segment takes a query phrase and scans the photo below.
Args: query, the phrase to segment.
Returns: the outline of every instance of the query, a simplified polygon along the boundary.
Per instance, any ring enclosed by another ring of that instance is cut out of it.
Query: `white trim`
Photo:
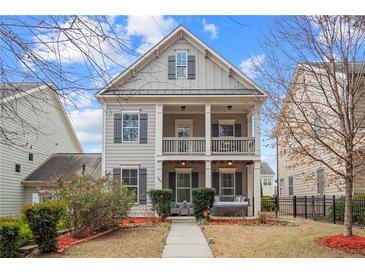
[[[234,125],[235,123],[235,119],[219,119],[218,122],[219,124],[226,125]]]
[[[175,79],[187,79],[188,77],[188,54],[187,50],[176,50],[175,53]],[[186,64],[185,66],[181,65],[178,65],[177,62],[177,54],[179,54],[180,53],[184,53],[186,56]],[[179,67],[185,67],[186,69],[186,73],[185,77],[178,77],[177,72],[177,68]]]
[[[235,173],[236,172],[236,168],[220,168],[218,169],[220,173]]]
[[[140,137],[140,112],[132,111],[123,111],[122,113],[122,117],[121,134],[121,142],[124,143],[139,143]],[[138,116],[138,126],[136,127],[126,127],[129,128],[138,128],[137,140],[125,141],[124,140],[124,133],[123,135],[124,127],[124,115],[134,115],[132,114],[137,114]]]
[[[175,172],[184,173],[191,173],[192,172],[192,168],[175,168]]]
[[[121,172],[120,176],[121,180],[121,184],[125,187],[129,188],[129,187],[133,188],[136,186],[124,185],[123,184],[123,170],[137,170],[137,195],[136,199],[137,199],[136,203],[133,204],[139,205],[139,166],[125,166],[121,165]]]

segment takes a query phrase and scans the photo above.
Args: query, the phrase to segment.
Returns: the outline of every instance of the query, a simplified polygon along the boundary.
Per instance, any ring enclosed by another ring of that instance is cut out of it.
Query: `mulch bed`
[[[351,237],[346,237],[342,235],[344,234],[337,234],[339,235],[328,236],[317,239],[315,241],[318,245],[338,250],[343,251],[350,253],[358,253],[364,255],[365,255],[365,237],[356,235],[354,235]]]
[[[246,219],[248,220],[242,219],[230,219],[227,218],[223,219],[209,219],[208,222],[210,224],[216,225],[229,224],[249,223],[255,223],[258,221],[255,219]]]
[[[130,218],[125,218],[121,220],[120,224],[124,226],[133,225],[137,225],[135,224],[142,225],[161,224],[168,222],[166,221],[168,220],[162,221],[161,219],[152,217],[151,218],[139,217],[128,217]]]

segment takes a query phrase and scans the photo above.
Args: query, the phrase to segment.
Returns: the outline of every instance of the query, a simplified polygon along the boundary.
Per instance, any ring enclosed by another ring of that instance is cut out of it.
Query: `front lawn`
[[[41,254],[40,257],[80,258],[135,258],[141,257],[146,258],[161,257],[164,246],[164,240],[167,236],[169,229],[168,225],[157,225],[153,226],[125,227],[117,231],[99,238],[83,243],[75,245],[67,249],[61,254],[57,253],[45,254]]]
[[[343,228],[341,225],[337,225],[326,223],[302,220],[304,221],[296,221],[297,226],[264,226],[256,225],[252,226],[232,225],[202,225],[204,234],[207,239],[212,238],[213,242],[210,247],[215,257],[248,257],[271,258],[292,257],[297,258],[302,257],[306,258],[329,257],[361,257],[361,254],[351,254],[339,251],[334,251],[328,248],[319,246],[313,241],[317,238],[325,236],[338,234],[342,232]],[[365,236],[365,230],[358,229],[354,229],[354,233]]]

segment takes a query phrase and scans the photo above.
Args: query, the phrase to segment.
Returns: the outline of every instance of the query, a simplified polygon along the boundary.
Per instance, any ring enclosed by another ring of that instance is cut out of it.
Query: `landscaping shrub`
[[[213,207],[215,192],[216,191],[212,188],[194,188],[192,191],[192,202],[193,204],[195,217],[198,219],[204,218],[205,219],[209,218],[209,210]]]
[[[18,246],[20,247],[34,243],[34,239],[33,234],[26,220],[23,216],[19,215],[20,216],[12,216],[0,217],[0,223],[4,223],[6,222],[16,224],[19,228]]]
[[[25,206],[22,210],[25,216],[31,230],[32,230],[35,240],[38,245],[41,252],[48,252],[55,251],[57,247],[57,229],[56,227],[64,212],[64,204],[57,202],[47,202],[38,204]]]
[[[353,209],[353,222],[356,224],[360,224],[364,225],[365,223],[365,193],[358,193],[353,195],[353,199],[352,203]],[[336,221],[342,222],[344,221],[345,201],[345,197],[341,197],[336,199],[335,206],[336,214]],[[333,206],[331,206],[329,212],[329,216],[332,220],[333,218]]]
[[[0,257],[3,258],[12,258],[17,256],[17,252],[19,245],[19,225],[15,223],[9,222],[3,222],[1,223],[0,224]]]
[[[171,189],[157,189],[153,190],[150,190],[148,194],[151,200],[153,210],[163,219],[170,215],[170,206],[172,199],[172,194],[173,194]]]
[[[109,177],[99,178],[95,178],[88,176],[83,176],[71,180],[65,183],[62,179],[54,182],[56,190],[54,194],[54,198],[62,201],[65,205],[67,210],[64,216],[64,221],[65,227],[71,231],[73,237],[78,238],[84,237],[93,232],[98,232],[107,230],[118,225],[121,218],[126,216],[128,211],[135,201],[135,195],[122,185],[119,180],[114,180]]]
[[[262,196],[261,201],[261,210],[264,211],[274,211],[275,209],[275,198],[270,196]]]

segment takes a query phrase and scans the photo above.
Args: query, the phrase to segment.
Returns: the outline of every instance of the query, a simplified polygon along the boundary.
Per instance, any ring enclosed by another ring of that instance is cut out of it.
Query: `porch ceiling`
[[[212,105],[211,108],[211,113],[247,113],[253,110],[255,105],[247,103],[243,103],[241,104],[226,104]],[[205,106],[203,105],[195,105],[181,104],[179,105],[164,105],[163,110],[164,114],[173,113],[181,113],[179,114],[189,113],[204,114],[205,112]]]

